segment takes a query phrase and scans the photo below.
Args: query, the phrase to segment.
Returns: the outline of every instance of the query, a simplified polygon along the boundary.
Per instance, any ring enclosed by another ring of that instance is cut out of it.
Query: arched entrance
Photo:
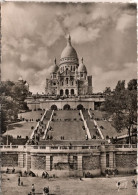
[[[68,97],[69,94],[69,91],[70,90],[66,89],[65,92],[65,93]]]
[[[74,95],[74,89],[71,89],[71,95]]]
[[[51,108],[51,110],[57,110],[57,106],[56,105],[52,105]]]
[[[63,110],[69,110],[70,109],[70,105],[69,104],[65,104],[63,108]]]
[[[78,110],[83,110],[84,108],[82,104],[79,104],[77,107]]]
[[[60,92],[60,96],[63,96],[63,89],[61,89]]]

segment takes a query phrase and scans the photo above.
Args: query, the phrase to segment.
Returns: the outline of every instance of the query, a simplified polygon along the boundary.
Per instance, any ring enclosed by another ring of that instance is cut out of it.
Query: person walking
[[[35,195],[35,188],[33,183],[32,186],[32,195]]]
[[[18,186],[20,186],[20,175],[18,178]]]

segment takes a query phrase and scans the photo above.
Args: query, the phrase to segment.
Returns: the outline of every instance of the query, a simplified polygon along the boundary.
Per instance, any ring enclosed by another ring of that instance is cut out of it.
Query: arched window
[[[79,104],[77,107],[78,110],[83,110],[84,108],[82,104]]]
[[[63,108],[65,110],[69,110],[70,109],[70,105],[69,104],[65,104]]]
[[[56,105],[52,105],[51,108],[51,110],[57,110],[57,106]]]
[[[83,77],[83,73],[81,73],[81,77]]]
[[[69,94],[69,91],[70,90],[66,89],[65,92],[65,93],[68,97]]]
[[[73,71],[75,71],[75,65],[73,68]]]
[[[74,89],[71,89],[71,95],[74,95]]]
[[[63,89],[61,89],[60,92],[60,96],[63,96]]]
[[[66,84],[68,84],[68,78],[66,78]]]

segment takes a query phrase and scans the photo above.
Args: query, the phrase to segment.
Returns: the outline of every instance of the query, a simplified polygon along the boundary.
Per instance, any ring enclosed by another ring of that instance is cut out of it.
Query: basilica
[[[46,84],[45,91],[46,95],[51,95],[69,97],[73,96],[90,95],[92,94],[92,76],[88,76],[86,66],[84,65],[83,58],[82,58],[80,64],[79,61],[78,56],[76,51],[72,46],[71,39],[70,34],[67,40],[67,44],[63,51],[62,52],[59,64],[58,65],[55,58],[55,64],[52,66],[50,74],[50,78],[46,78]]]

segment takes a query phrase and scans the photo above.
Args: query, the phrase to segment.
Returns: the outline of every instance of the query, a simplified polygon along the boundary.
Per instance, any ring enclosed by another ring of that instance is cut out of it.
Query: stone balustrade
[[[2,152],[11,151],[15,151],[26,152],[24,151],[32,152],[30,151],[36,152],[40,151],[41,152],[47,152],[58,151],[56,152],[63,151],[82,151],[84,150],[90,152],[88,151],[96,150],[103,151],[101,152],[108,151],[137,151],[137,145],[133,144],[131,145],[127,144],[123,145],[112,145],[108,144],[110,145],[90,145],[86,146],[86,145],[68,146],[56,146],[34,145],[1,145],[0,147],[0,151]]]

